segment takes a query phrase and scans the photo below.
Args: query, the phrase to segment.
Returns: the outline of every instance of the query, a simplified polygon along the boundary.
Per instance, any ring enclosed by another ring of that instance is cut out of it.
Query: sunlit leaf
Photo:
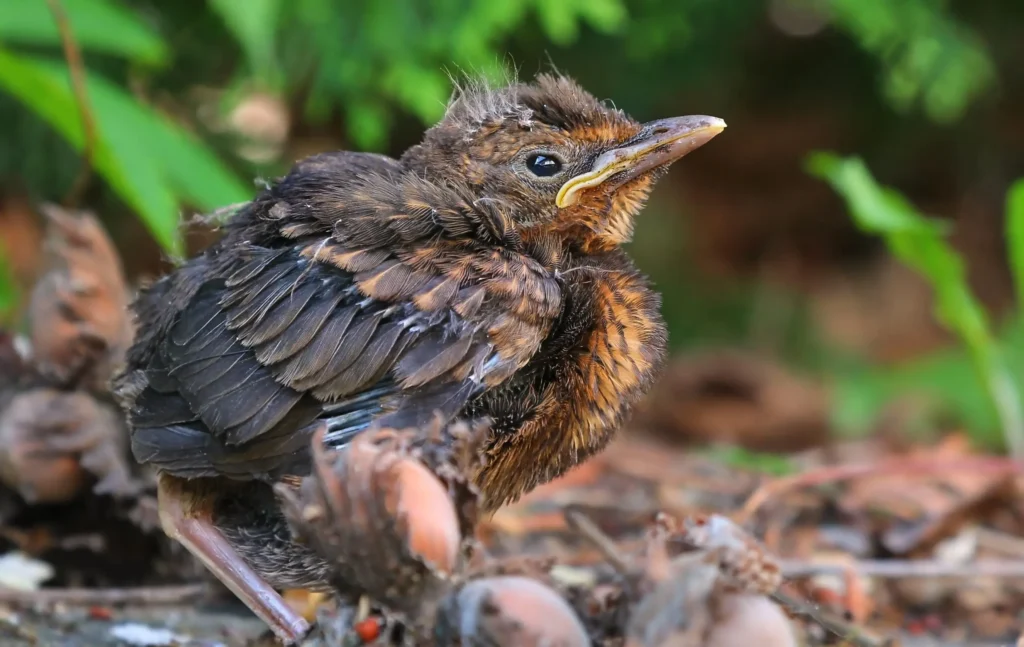
[[[179,208],[183,198],[205,210],[245,200],[251,192],[243,185],[208,152],[196,138],[163,116],[142,104],[115,85],[96,75],[87,77],[88,97],[96,123],[94,162],[96,169],[129,205],[138,212],[158,242],[174,255],[181,252]],[[15,56],[0,49],[0,86],[30,107],[79,150],[83,149],[84,137],[76,103],[70,89],[67,67],[60,63]]]
[[[11,266],[2,246],[0,246],[0,322],[8,320],[18,301],[19,294],[17,286]]]
[[[608,33],[616,30],[623,25],[627,17],[625,5],[619,0],[586,0],[578,5],[583,18],[597,30]]]
[[[415,114],[426,123],[434,122],[444,114],[446,102],[450,93],[450,86],[447,78],[438,70],[429,70],[407,63],[394,66],[390,72],[382,81],[385,88],[394,96],[398,98],[402,106]]]
[[[711,459],[733,468],[751,471],[778,477],[794,473],[796,469],[788,457],[764,452],[756,452],[732,445],[724,445],[710,448],[700,453]]]
[[[567,44],[576,38],[578,31],[577,21],[573,8],[569,2],[550,2],[542,0],[535,5],[537,13],[545,33],[554,42],[560,44]]]
[[[866,231],[873,234],[912,233],[916,232],[925,235],[947,231],[946,227],[939,221],[921,218],[914,207],[898,193],[879,186],[871,175],[863,161],[857,158],[843,158],[827,153],[815,153],[808,158],[807,167],[812,174],[829,181],[840,194],[847,198],[847,205],[859,226]]]
[[[830,10],[835,24],[852,35],[863,47],[881,60],[885,68],[884,88],[892,104],[905,111],[919,102],[929,117],[938,122],[951,122],[961,117],[972,102],[994,83],[995,68],[982,40],[952,15],[941,3],[929,0],[819,0]]]
[[[276,75],[276,37],[278,21],[282,3],[281,0],[208,0],[210,7],[217,12],[243,49],[255,76],[268,83],[274,82]]]
[[[101,52],[125,57],[137,62],[158,65],[165,63],[169,56],[169,50],[159,34],[141,21],[135,13],[112,0],[60,0],[76,41],[83,50]],[[0,43],[13,44],[46,45],[60,47],[61,41],[56,22],[45,0],[0,0]]]
[[[819,152],[809,158],[808,171],[827,181],[844,198],[856,224],[864,231],[881,236],[894,256],[927,279],[935,294],[937,319],[962,339],[971,355],[978,379],[983,383],[999,417],[1008,444],[1018,456],[1024,451],[1024,420],[1018,386],[990,329],[986,312],[971,292],[962,259],[945,238],[945,229],[916,211],[910,203],[894,190],[878,185],[859,158],[843,158]]]
[[[1006,208],[1006,218],[1008,253],[1010,265],[1014,278],[1017,296],[1017,305],[1019,316],[1024,319],[1024,179],[1019,179],[1011,187],[1007,195]]]
[[[347,118],[349,135],[358,148],[369,150],[376,150],[387,140],[387,130],[389,125],[388,114],[378,103],[369,101],[358,101],[350,104]]]

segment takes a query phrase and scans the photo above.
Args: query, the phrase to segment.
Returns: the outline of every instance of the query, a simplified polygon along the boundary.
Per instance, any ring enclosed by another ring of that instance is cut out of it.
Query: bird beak
[[[709,116],[697,115],[671,118],[650,122],[644,125],[639,136],[627,145],[604,152],[597,158],[591,171],[575,176],[563,184],[556,197],[556,204],[560,209],[577,203],[580,191],[606,183],[614,176],[616,186],[655,168],[668,165],[708,142],[725,129],[726,123],[721,119]]]

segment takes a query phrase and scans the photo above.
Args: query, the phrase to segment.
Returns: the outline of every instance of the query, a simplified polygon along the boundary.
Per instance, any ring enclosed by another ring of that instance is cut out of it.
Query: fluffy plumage
[[[378,155],[343,152],[306,158],[228,221],[222,241],[146,290],[136,304],[140,333],[118,388],[129,405],[135,457],[177,476],[271,480],[283,474],[306,474],[308,437],[320,417],[330,422],[329,442],[340,444],[375,420],[397,426],[421,424],[434,413],[496,417],[493,466],[481,479],[492,484],[489,500],[496,505],[559,473],[602,447],[628,407],[650,380],[663,352],[665,335],[655,295],[617,246],[630,230],[615,222],[631,220],[651,181],[647,176],[571,210],[553,206],[554,183],[526,182],[514,161],[537,146],[562,152],[571,173],[581,171],[599,151],[635,137],[641,126],[619,111],[609,109],[565,77],[542,76],[535,85],[463,88],[451,103],[445,119],[399,161]]]
[[[720,131],[720,121],[696,117],[640,124],[599,102],[565,77],[542,76],[532,85],[460,88],[443,119],[399,159],[360,153],[328,153],[303,160],[227,220],[221,240],[142,292],[135,305],[138,334],[115,388],[128,411],[135,457],[161,471],[161,510],[165,528],[191,550],[283,637],[294,639],[304,625],[267,586],[323,586],[330,565],[291,541],[269,487],[310,473],[310,435],[326,422],[326,443],[340,446],[375,422],[397,429],[425,425],[436,417],[492,420],[486,467],[475,477],[491,509],[562,473],[606,445],[626,412],[650,384],[664,355],[666,334],[657,296],[621,249],[652,184],[668,164]]]

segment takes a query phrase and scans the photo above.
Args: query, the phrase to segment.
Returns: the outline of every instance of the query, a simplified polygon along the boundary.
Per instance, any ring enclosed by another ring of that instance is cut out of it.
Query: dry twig
[[[879,474],[926,475],[943,474],[955,471],[979,471],[987,473],[1018,473],[1024,470],[1024,463],[1005,457],[982,457],[951,460],[889,460],[873,464],[854,464],[829,466],[766,482],[754,492],[733,519],[737,524],[746,525],[767,502],[792,490]]]
[[[26,591],[0,587],[0,603],[24,606],[48,605],[59,604],[101,606],[132,605],[167,605],[183,603],[206,595],[211,590],[207,583],[195,583],[182,585],[128,588],[57,588]]]
[[[945,563],[927,560],[866,560],[853,562],[849,564],[812,563],[795,561],[783,562],[783,573],[788,578],[805,578],[825,574],[843,574],[851,570],[861,576],[888,579],[921,578],[937,578],[941,577],[960,578],[983,577],[1008,578],[1024,578],[1024,560],[1000,560],[992,559],[966,563]]]
[[[582,537],[589,541],[605,558],[617,572],[624,575],[630,572],[631,568],[627,561],[622,555],[615,543],[581,510],[574,506],[568,506],[564,512],[564,516],[569,526]]]
[[[85,71],[80,49],[75,39],[66,13],[60,0],[46,0],[58,29],[65,58],[68,65],[74,99],[81,117],[83,132],[82,165],[78,175],[64,200],[64,205],[69,208],[76,206],[88,187],[92,177],[93,160],[96,146],[96,128],[95,121],[88,98]]]

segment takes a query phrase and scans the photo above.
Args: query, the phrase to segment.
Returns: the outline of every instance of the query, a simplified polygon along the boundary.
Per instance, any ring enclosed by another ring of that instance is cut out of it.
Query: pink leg
[[[184,481],[161,474],[159,485],[159,505],[161,522],[166,533],[181,544],[197,558],[282,640],[289,644],[297,644],[308,632],[311,626],[283,600],[280,595],[259,576],[237,553],[213,524],[209,509],[195,493],[191,492]]]

